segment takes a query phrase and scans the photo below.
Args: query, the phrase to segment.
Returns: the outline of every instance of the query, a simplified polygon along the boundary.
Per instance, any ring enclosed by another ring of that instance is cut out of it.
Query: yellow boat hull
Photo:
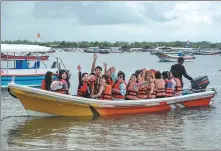
[[[190,107],[197,107],[208,106],[212,104],[211,99],[215,96],[215,91],[211,91],[193,94],[188,95],[184,96],[179,96],[167,98],[163,98],[146,100],[113,100],[101,100],[91,99],[61,94],[43,90],[15,84],[9,84],[10,91],[9,92],[13,95],[18,98],[23,105],[28,115],[33,116],[74,116],[78,117],[83,116],[104,116],[132,114],[147,113],[159,112],[170,111],[173,107],[177,108]]]
[[[29,92],[23,91],[16,88],[11,88],[10,91],[20,100],[28,114],[34,116],[48,116],[46,115],[51,116],[93,116],[93,114],[91,110],[89,105],[82,104],[78,104],[71,102],[62,102],[56,99],[34,94]]]

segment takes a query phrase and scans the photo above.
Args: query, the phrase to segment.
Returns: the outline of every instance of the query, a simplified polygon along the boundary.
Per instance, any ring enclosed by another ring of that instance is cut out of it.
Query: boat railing
[[[55,65],[55,61],[52,65],[52,67],[56,67],[56,65],[57,63],[58,73],[59,73],[61,68],[60,65],[59,61],[60,61],[66,71],[68,72],[70,78],[71,76],[71,75],[69,71],[66,67],[61,58],[55,56],[51,54],[50,55],[56,59],[56,63]]]

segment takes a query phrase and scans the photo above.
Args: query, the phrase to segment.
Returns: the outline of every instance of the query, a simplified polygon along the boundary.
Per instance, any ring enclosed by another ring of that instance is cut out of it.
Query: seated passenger
[[[156,98],[164,98],[166,96],[165,91],[165,81],[161,78],[161,74],[158,70],[155,74],[155,78],[156,92]]]
[[[104,74],[101,78],[101,86],[98,93],[99,94],[91,95],[91,98],[98,98],[104,100],[111,100],[112,98],[112,94],[111,96],[112,91],[112,87],[108,82],[108,77],[105,75]]]
[[[78,65],[79,77],[79,83],[77,92],[77,96],[88,98],[89,98],[90,95],[88,82],[89,76],[88,78],[88,73],[83,73],[81,76],[81,67],[82,66]]]
[[[143,84],[138,87],[137,98],[140,99],[147,99],[148,93],[148,85],[150,84],[146,83],[144,84]],[[138,83],[140,84],[145,81],[143,77],[145,77],[145,71],[143,70],[138,76]]]
[[[173,85],[174,85],[172,80],[171,79],[168,71],[164,71],[162,74],[162,76],[165,82],[166,93],[166,97],[172,97],[173,95]]]
[[[148,83],[149,81],[147,90],[148,92],[147,99],[152,99],[156,98],[156,90],[155,92],[156,88],[155,84],[154,79],[155,81],[154,76],[152,72],[147,72],[145,78],[145,79]]]
[[[125,100],[137,100],[137,95],[138,87],[136,85],[137,81],[137,77],[136,74],[132,74],[129,80],[127,87],[126,86],[126,91]]]
[[[52,82],[50,88],[50,90],[58,93],[65,94],[69,94],[67,95],[71,94],[69,92],[70,84],[69,80],[69,76],[67,72],[68,71],[62,70],[60,70],[58,80]]]
[[[177,96],[183,95],[182,94],[183,89],[182,84],[179,78],[175,78],[174,75],[175,74],[177,73],[174,72],[170,72],[170,76],[172,80],[173,79],[174,80],[176,84],[174,88],[174,94],[172,95]]]
[[[125,81],[125,76],[124,72],[120,71],[119,71],[117,76],[118,78],[116,82],[115,82],[113,86],[112,93],[113,99],[122,100],[126,99],[125,98],[126,92],[126,85],[127,85]]]
[[[46,79],[42,80],[42,84],[41,88],[44,90],[48,90],[49,91],[50,90],[50,86],[53,80],[53,72],[49,71],[48,71],[45,76],[45,78]]]
[[[95,73],[91,73],[89,77],[88,82],[90,94],[91,95],[95,94],[94,93],[95,84],[96,76],[95,78]]]

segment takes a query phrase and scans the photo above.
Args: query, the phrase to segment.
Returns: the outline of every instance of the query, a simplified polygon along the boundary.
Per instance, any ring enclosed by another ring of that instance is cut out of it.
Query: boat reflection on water
[[[70,132],[71,128],[78,126],[82,127],[87,126],[88,122],[89,124],[91,120],[94,120],[94,118],[90,117],[79,118],[75,117],[27,117],[23,122],[19,122],[19,126],[18,124],[15,129],[11,129],[8,134],[8,147],[10,148],[19,147],[29,149],[37,148],[40,149],[50,148],[51,149],[58,149],[63,148],[64,150],[67,146],[67,137]]]
[[[175,133],[180,133],[182,130],[183,121],[182,119],[182,115],[178,113],[170,112],[171,113],[149,114],[142,114],[130,116],[109,117],[93,119],[90,117],[79,118],[67,117],[57,117],[43,118],[29,117],[22,122],[14,128],[9,131],[7,142],[9,148],[34,149],[32,148],[45,149],[82,149],[97,148],[110,149],[110,146],[115,147],[120,149],[120,146],[126,146],[132,149],[137,149],[140,147],[135,145],[137,140],[138,140],[149,145],[154,142],[148,142],[151,136],[152,140],[158,141],[164,137],[170,137],[171,133],[164,133],[170,131],[175,131]],[[175,139],[182,139],[182,136],[176,136]]]

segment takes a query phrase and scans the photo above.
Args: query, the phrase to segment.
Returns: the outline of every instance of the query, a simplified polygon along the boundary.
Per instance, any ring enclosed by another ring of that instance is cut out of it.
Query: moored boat
[[[138,100],[100,100],[85,98],[74,96],[61,94],[30,87],[20,85],[13,83],[9,83],[9,93],[13,96],[18,98],[24,107],[27,112],[29,116],[82,116],[114,116],[128,114],[148,113],[161,112],[169,111],[174,108],[181,108],[188,107],[186,108],[197,107],[202,107],[209,106],[213,103],[212,99],[216,93],[214,89],[197,93],[189,94],[181,96],[177,96],[165,98],[152,99]]]
[[[109,53],[108,49],[99,49],[99,53],[102,54],[109,54]]]
[[[177,59],[181,56],[176,55],[172,55],[165,53],[155,53],[155,54],[159,59],[160,62],[177,62]],[[183,55],[182,57],[184,58],[185,62],[191,62],[195,60],[195,57],[191,55]]]
[[[54,58],[56,59],[53,63],[51,67],[47,67],[45,63],[42,61],[48,61],[46,60],[42,60],[42,56],[39,56],[39,53],[44,54],[53,51],[52,47],[47,47],[35,45],[27,45],[7,44],[1,44],[1,48],[3,53],[7,54],[6,58],[11,57],[10,53],[14,53],[13,58],[14,56],[14,60],[10,59],[8,59],[2,60],[1,65],[1,88],[8,87],[8,83],[10,83],[14,77],[16,83],[23,85],[30,86],[34,86],[38,87],[41,86],[42,81],[45,77],[47,71],[50,71],[54,73],[54,74],[53,78],[56,79],[60,68],[60,63],[58,62],[59,58]],[[21,53],[19,54],[28,53],[33,54],[34,58],[28,59],[24,56],[17,59],[15,53]],[[43,63],[45,67],[41,67],[41,63]]]

